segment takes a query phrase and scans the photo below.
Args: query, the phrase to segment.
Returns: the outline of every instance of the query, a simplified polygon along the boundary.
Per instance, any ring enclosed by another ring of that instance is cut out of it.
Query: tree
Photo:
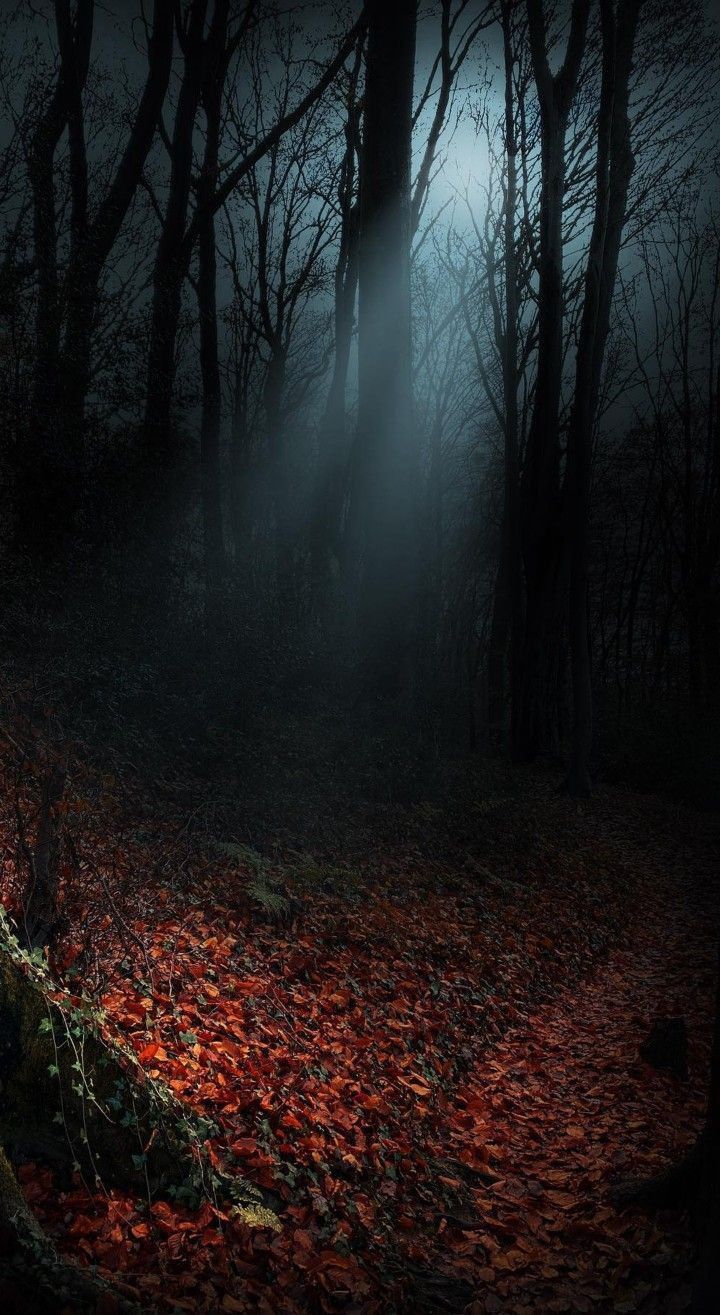
[[[560,413],[563,366],[563,338],[565,307],[563,268],[563,222],[566,180],[566,136],[586,41],[590,0],[573,0],[566,51],[561,67],[553,74],[550,67],[547,29],[542,0],[526,0],[530,49],[539,105],[541,142],[541,175],[538,287],[538,345],[534,403],[521,482],[522,532],[526,601],[518,709],[515,721],[514,758],[530,762],[552,740],[557,691],[561,616],[560,573],[562,567]]]
[[[89,210],[88,169],[82,96],[89,65],[94,13],[94,0],[80,0],[72,20],[68,0],[55,0],[60,67],[48,109],[39,122],[29,151],[28,168],[34,199],[35,256],[38,272],[38,284],[34,408],[37,419],[23,464],[25,502],[20,513],[24,524],[52,548],[54,535],[66,519],[68,485],[75,487],[82,468],[85,403],[91,379],[92,334],[100,279],[133,198],[154,137],[169,78],[172,53],[172,0],[156,0],[148,46],[148,70],[144,88],[121,159],[93,216]],[[53,160],[64,128],[68,130],[71,201],[70,247],[63,289],[65,316],[64,337],[58,279]]]
[[[416,0],[401,0],[390,8],[381,0],[367,0],[368,36],[366,59],[360,193],[359,338],[359,381],[358,426],[353,455],[353,478],[350,531],[359,579],[358,612],[364,657],[365,692],[399,695],[407,685],[416,583],[413,556],[413,519],[417,473],[412,418],[410,280],[412,106],[417,15]]]
[[[223,181],[188,216],[192,162],[192,131],[201,93],[204,59],[207,47],[202,31],[208,0],[193,0],[183,38],[185,53],[185,71],[177,106],[171,150],[171,180],[167,206],[153,274],[153,302],[148,364],[147,398],[144,423],[145,445],[149,455],[158,460],[165,460],[172,449],[171,408],[175,368],[175,352],[180,318],[182,290],[194,249],[201,232],[250,172],[323,95],[334,80],[353,49],[365,18],[360,19],[340,44],[338,50],[317,81],[295,106],[279,119],[255,145],[242,153],[239,162],[224,171]]]
[[[342,507],[344,502],[348,454],[346,409],[348,377],[354,328],[359,274],[359,211],[357,191],[358,167],[361,151],[361,106],[359,83],[362,64],[364,37],[357,44],[356,56],[344,89],[344,152],[338,177],[336,191],[340,230],[334,277],[333,321],[334,337],[332,371],[318,433],[318,453],[316,485],[311,512],[310,546],[315,604],[319,609],[325,603],[333,556],[339,561],[341,554]]]
[[[587,797],[591,791],[591,759],[593,743],[592,693],[588,615],[588,584],[591,471],[593,429],[598,406],[603,364],[633,162],[628,104],[629,85],[638,16],[642,0],[620,0],[616,10],[613,0],[600,0],[603,51],[602,80],[598,113],[598,139],[596,165],[595,209],[585,272],[583,305],[575,367],[575,383],[568,437],[567,470],[565,486],[570,564],[569,623],[573,694],[573,720],[569,788],[574,797]]]
[[[489,289],[502,358],[504,462],[502,530],[500,560],[495,588],[488,660],[489,719],[496,736],[500,725],[503,681],[502,670],[509,643],[511,729],[511,744],[516,741],[520,691],[520,668],[523,618],[522,553],[520,511],[520,432],[518,408],[518,390],[521,372],[519,333],[520,296],[517,240],[518,176],[518,150],[514,78],[515,60],[512,1],[504,0],[501,7],[504,73],[504,148],[506,163],[503,209],[504,316],[500,310],[493,276],[494,262],[488,261]]]
[[[215,216],[211,203],[218,181],[224,88],[233,57],[245,38],[255,15],[256,0],[248,0],[239,24],[229,32],[230,0],[216,0],[206,42],[200,98],[206,121],[205,151],[196,191],[196,204],[208,214],[199,232],[197,289],[200,335],[200,361],[202,381],[202,408],[200,438],[202,504],[206,591],[209,620],[217,623],[225,558],[221,480],[220,442],[222,407],[222,390],[218,340],[217,277],[217,240]]]

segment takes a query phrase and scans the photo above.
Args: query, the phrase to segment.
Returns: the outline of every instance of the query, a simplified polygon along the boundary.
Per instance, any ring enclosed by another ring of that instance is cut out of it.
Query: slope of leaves
[[[74,840],[63,869],[68,932],[58,948],[56,969],[103,1004],[106,1028],[130,1041],[144,1066],[208,1122],[211,1157],[262,1187],[277,1206],[282,1228],[240,1219],[229,1201],[149,1201],[89,1190],[79,1180],[57,1192],[48,1170],[32,1163],[21,1170],[27,1197],[61,1248],[122,1282],[132,1294],[157,1311],[388,1312],[405,1310],[495,1312],[640,1310],[654,1292],[681,1284],[687,1241],[682,1224],[667,1226],[613,1210],[606,1189],[618,1173],[655,1169],[692,1138],[701,1118],[713,952],[712,904],[695,857],[684,865],[670,827],[651,840],[647,816],[626,811],[612,794],[580,814],[536,780],[527,801],[474,801],[473,844],[424,845],[421,808],[412,845],[369,842],[361,869],[280,851],[268,858],[232,842],[197,843],[181,817],[157,817],[127,782],[94,778],[78,763],[65,809]],[[685,1013],[691,1025],[693,1076],[690,1090],[638,1062],[638,1047],[650,1019],[660,1013]],[[6,903],[17,905],[18,881],[12,818],[13,783],[6,781],[3,843]],[[277,908],[252,899],[259,880],[277,890]],[[32,823],[33,783],[29,780],[22,801]],[[485,862],[477,854],[479,834],[487,835]]]

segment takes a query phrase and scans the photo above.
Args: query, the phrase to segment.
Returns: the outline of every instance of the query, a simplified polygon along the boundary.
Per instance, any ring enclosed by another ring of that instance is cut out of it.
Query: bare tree
[[[319,99],[301,120],[270,146],[265,157],[250,170],[230,212],[230,226],[243,236],[231,257],[236,310],[258,345],[262,368],[262,397],[267,479],[272,514],[277,580],[284,611],[291,605],[291,586],[302,517],[292,478],[293,461],[287,434],[287,414],[297,412],[311,386],[323,376],[328,362],[320,334],[317,352],[298,342],[298,328],[309,316],[330,281],[328,257],[342,235],[343,215],[336,210],[336,175],[347,167],[346,151],[336,163],[335,140],[339,131],[334,116]],[[270,97],[262,92],[267,73],[257,51],[252,65],[254,88],[254,137],[265,136],[267,117],[282,119],[296,90],[297,73],[292,31],[277,30],[277,53],[283,71]]]
[[[87,79],[93,30],[94,0],[79,0],[73,17],[68,0],[56,0],[55,9],[60,65],[48,107],[39,120],[28,150],[28,171],[33,194],[35,249],[38,282],[34,407],[37,422],[27,453],[25,486],[30,498],[40,502],[28,519],[50,546],[68,505],[68,484],[78,480],[82,464],[85,402],[90,384],[92,336],[100,279],[133,198],[154,136],[169,77],[172,51],[172,0],[156,0],[152,30],[149,37],[147,78],[122,156],[93,216],[90,212],[87,148],[82,93]],[[65,128],[68,134],[70,187],[70,247],[61,300],[58,270],[54,173],[54,154]]]
[[[361,171],[359,309],[359,398],[358,427],[353,456],[351,537],[360,571],[359,611],[365,666],[364,681],[367,692],[397,694],[406,687],[416,583],[413,550],[413,518],[417,473],[412,441],[412,407],[410,305],[411,170],[412,109],[417,9],[416,0],[403,0],[390,8],[380,0],[367,0],[368,25]]]
[[[565,486],[570,562],[569,622],[573,693],[573,723],[569,786],[571,794],[582,797],[590,795],[593,728],[588,609],[589,532],[593,428],[599,401],[602,369],[607,339],[630,180],[634,164],[628,108],[629,85],[640,0],[620,0],[616,10],[613,0],[601,0],[601,24],[603,48],[602,81],[599,106],[594,217],[585,273],[583,305],[575,367],[575,385],[568,436],[567,474]]]
[[[538,346],[534,402],[521,485],[526,607],[521,676],[520,705],[515,721],[514,757],[522,761],[531,760],[548,740],[549,726],[557,700],[557,679],[559,608],[558,590],[562,551],[560,484],[560,414],[563,368],[563,339],[565,304],[563,269],[563,223],[567,167],[566,135],[586,43],[590,0],[573,0],[567,44],[563,62],[555,74],[550,69],[548,36],[542,0],[526,0],[530,47],[540,113],[541,135],[541,166]]]
[[[146,447],[158,459],[166,458],[172,446],[171,423],[171,406],[175,367],[175,351],[180,318],[182,290],[192,254],[202,229],[223,206],[241,182],[251,171],[305,115],[332,83],[352,51],[365,20],[361,18],[343,40],[321,75],[295,106],[278,119],[252,147],[243,151],[238,162],[224,169],[222,182],[189,215],[189,202],[192,162],[192,128],[199,103],[203,76],[203,62],[208,47],[202,33],[208,0],[193,0],[183,38],[185,49],[185,72],[177,107],[171,153],[171,180],[166,213],[153,276],[153,308],[148,363],[147,399],[144,428]]]

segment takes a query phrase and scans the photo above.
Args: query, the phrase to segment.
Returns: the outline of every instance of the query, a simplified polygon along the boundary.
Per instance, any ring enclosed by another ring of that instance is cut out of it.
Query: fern
[[[288,900],[279,888],[260,876],[247,884],[247,891],[250,898],[268,914],[278,917],[288,912],[290,906]]]
[[[213,841],[214,848],[225,857],[230,859],[237,864],[247,866],[257,873],[266,873],[269,868],[268,860],[257,851],[248,846],[232,841]]]
[[[249,867],[253,874],[246,886],[246,892],[251,901],[265,913],[274,918],[282,918],[290,910],[290,903],[283,890],[278,879],[273,876],[269,861],[254,849],[235,842],[213,842],[216,850],[240,866]]]

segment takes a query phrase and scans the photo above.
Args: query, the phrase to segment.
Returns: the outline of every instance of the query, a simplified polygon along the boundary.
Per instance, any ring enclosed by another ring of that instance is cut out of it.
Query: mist
[[[0,1184],[0,1298],[17,1313],[210,1312],[515,1315],[613,1310],[704,1315],[719,1308],[717,878],[720,741],[720,76],[717,13],[704,0],[307,0],[44,0],[1,7],[0,42]]]

